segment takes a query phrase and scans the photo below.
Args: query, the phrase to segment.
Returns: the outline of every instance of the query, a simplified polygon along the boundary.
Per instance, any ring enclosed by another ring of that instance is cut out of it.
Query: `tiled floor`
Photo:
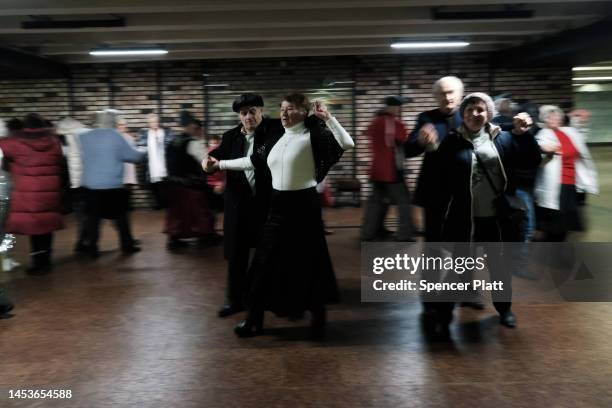
[[[231,329],[241,316],[218,320],[215,313],[223,299],[225,268],[221,248],[189,248],[179,254],[165,252],[161,212],[139,212],[134,215],[135,231],[145,251],[126,258],[117,252],[114,232],[108,227],[104,231],[103,254],[96,262],[72,259],[73,227],[58,233],[56,239],[56,268],[51,275],[31,278],[19,270],[4,274],[0,279],[18,304],[13,318],[0,320],[0,407],[259,407],[612,407],[612,305],[607,303],[517,304],[514,308],[520,323],[515,331],[499,327],[491,305],[483,312],[461,309],[452,327],[453,344],[427,344],[418,327],[419,304],[360,303],[359,252],[358,229],[346,227],[359,224],[361,210],[349,208],[326,211],[325,219],[334,232],[328,239],[344,302],[331,308],[327,341],[316,343],[305,340],[307,321],[291,322],[267,316],[267,335],[249,339],[237,339]],[[578,239],[611,241],[612,185],[612,148],[596,152],[602,176],[602,195],[590,200],[591,231]],[[72,400],[8,400],[10,389],[72,389]],[[17,259],[25,263],[27,246],[23,240],[17,252]]]

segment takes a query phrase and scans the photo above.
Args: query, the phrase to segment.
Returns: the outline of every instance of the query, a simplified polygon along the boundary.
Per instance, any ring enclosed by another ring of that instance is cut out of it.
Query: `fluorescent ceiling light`
[[[146,55],[163,55],[168,53],[168,51],[163,49],[116,49],[114,50],[110,49],[108,50],[93,50],[89,52],[90,55],[95,56],[123,56]]]
[[[398,42],[391,44],[391,47],[397,49],[417,49],[438,48],[461,47],[465,47],[471,44],[469,42],[453,41],[449,41],[445,42]]]
[[[612,66],[595,66],[593,67],[575,67],[571,69],[574,71],[603,71],[612,70]]]
[[[612,76],[603,76],[599,77],[587,77],[577,78],[573,78],[574,81],[599,81],[612,80]]]

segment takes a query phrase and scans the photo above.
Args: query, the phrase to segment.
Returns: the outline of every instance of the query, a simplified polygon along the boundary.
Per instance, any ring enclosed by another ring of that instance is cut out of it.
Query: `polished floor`
[[[193,246],[175,254],[165,251],[161,212],[135,212],[134,228],[144,250],[132,256],[122,256],[117,250],[116,235],[108,225],[103,232],[102,255],[97,261],[76,260],[71,255],[74,233],[73,225],[56,235],[56,268],[49,276],[29,277],[20,269],[0,275],[0,281],[18,304],[11,317],[0,320],[0,407],[186,407],[475,407],[612,407],[612,303],[519,304],[514,307],[520,326],[513,330],[500,327],[490,304],[485,311],[460,310],[451,328],[453,343],[427,343],[418,324],[419,304],[360,303],[360,244],[358,238],[359,208],[326,210],[327,225],[335,232],[328,239],[344,301],[330,309],[327,340],[320,342],[307,341],[307,321],[291,322],[267,316],[265,336],[238,340],[231,331],[240,316],[218,319],[215,312],[223,300],[225,268],[221,247],[203,248]],[[579,239],[612,241],[612,176],[602,176],[602,194],[590,202],[591,231]],[[72,390],[71,400],[9,399],[9,390]],[[601,173],[612,175],[611,150],[598,153]],[[27,242],[20,241],[15,257],[25,264]]]

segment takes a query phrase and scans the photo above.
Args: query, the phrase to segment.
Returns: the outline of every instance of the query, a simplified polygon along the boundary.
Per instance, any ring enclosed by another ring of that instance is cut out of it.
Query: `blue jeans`
[[[526,218],[522,232],[521,241],[524,243],[520,249],[515,267],[513,271],[514,275],[527,278],[534,279],[535,275],[529,271],[530,247],[529,243],[533,240],[536,221],[535,208],[533,194],[531,190],[523,189],[516,189],[516,197],[523,201],[527,209]]]
[[[516,197],[522,200],[526,206],[527,210],[527,218],[523,228],[522,234],[522,238],[523,242],[531,242],[533,238],[535,229],[535,208],[533,195],[532,191],[524,189],[516,189]]]

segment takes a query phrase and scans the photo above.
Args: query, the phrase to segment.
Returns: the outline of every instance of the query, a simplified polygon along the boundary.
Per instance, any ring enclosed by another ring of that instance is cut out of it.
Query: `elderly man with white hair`
[[[418,115],[416,125],[405,146],[406,157],[413,157],[425,153],[414,196],[413,203],[424,208],[424,217],[425,237],[426,241],[439,241],[440,227],[436,222],[439,218],[438,213],[441,209],[436,209],[433,205],[432,198],[436,186],[432,185],[430,178],[433,171],[434,162],[437,146],[445,139],[449,132],[462,124],[462,119],[458,109],[463,97],[464,87],[463,82],[455,76],[446,76],[437,80],[433,86],[433,93],[438,105],[436,109],[423,112]]]
[[[123,184],[124,162],[135,163],[139,162],[144,158],[144,154],[132,147],[116,129],[119,112],[111,109],[97,112],[96,129],[80,134],[80,140],[82,163],[82,177],[81,184],[84,189],[86,218],[85,227],[86,241],[80,251],[94,257],[98,255],[99,224],[102,218],[113,219],[119,234],[122,252],[126,254],[137,252],[141,250],[135,244],[131,233],[127,214],[128,206],[128,196]]]

